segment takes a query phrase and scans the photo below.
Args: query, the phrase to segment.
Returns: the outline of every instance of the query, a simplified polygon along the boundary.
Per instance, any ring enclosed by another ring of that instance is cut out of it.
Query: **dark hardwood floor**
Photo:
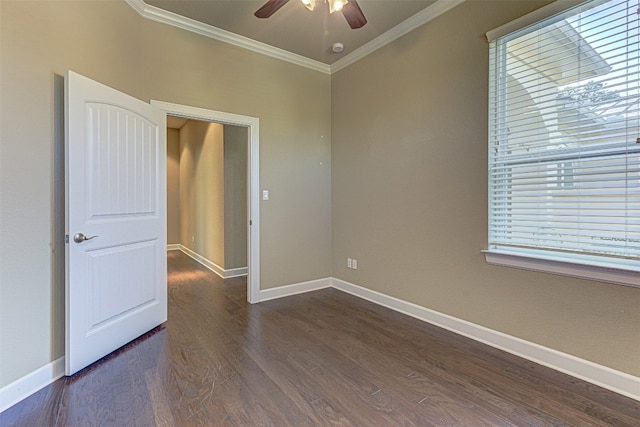
[[[292,426],[354,425],[361,426],[587,426],[591,425],[640,426],[640,403],[349,295],[336,290],[329,289],[253,305],[246,303],[246,281],[242,278],[223,280],[181,253],[169,253],[169,321],[74,376],[61,379],[1,414],[0,426],[255,426],[259,425]]]

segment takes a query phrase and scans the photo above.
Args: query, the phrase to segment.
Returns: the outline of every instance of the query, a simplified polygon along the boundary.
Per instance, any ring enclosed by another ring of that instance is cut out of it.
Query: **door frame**
[[[259,122],[258,118],[166,102],[151,100],[152,105],[164,111],[169,115],[184,118],[237,126],[248,128],[248,136],[247,193],[248,230],[247,235],[247,265],[248,269],[247,288],[247,301],[251,304],[259,302],[260,282],[260,220],[259,209],[260,205],[259,166]]]

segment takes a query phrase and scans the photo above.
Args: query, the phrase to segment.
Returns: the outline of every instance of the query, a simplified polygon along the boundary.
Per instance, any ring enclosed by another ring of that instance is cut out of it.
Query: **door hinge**
[[[69,234],[65,234],[65,238],[64,239],[65,243],[67,243],[68,245],[69,241]]]
[[[249,224],[251,227],[252,223],[252,220],[249,220]]]

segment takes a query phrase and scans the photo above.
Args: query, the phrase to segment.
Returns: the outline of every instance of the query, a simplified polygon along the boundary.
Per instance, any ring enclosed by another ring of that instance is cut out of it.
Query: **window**
[[[489,133],[489,220],[487,261],[505,264],[523,267],[640,286],[640,130],[640,0],[591,1],[542,19],[514,31],[513,25],[490,32]]]

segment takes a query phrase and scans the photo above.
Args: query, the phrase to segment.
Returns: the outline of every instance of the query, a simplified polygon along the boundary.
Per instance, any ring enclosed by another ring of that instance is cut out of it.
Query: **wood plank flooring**
[[[333,289],[324,290],[253,305],[246,304],[246,282],[244,278],[223,280],[186,256],[176,251],[169,253],[169,321],[74,376],[61,379],[1,414],[0,426],[326,426],[640,426],[640,403],[349,295]]]

